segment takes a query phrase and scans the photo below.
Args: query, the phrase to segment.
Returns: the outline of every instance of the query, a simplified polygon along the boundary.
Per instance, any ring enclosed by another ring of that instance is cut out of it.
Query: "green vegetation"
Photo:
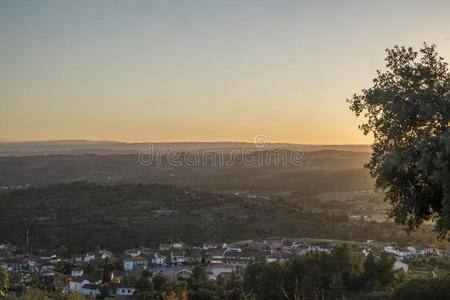
[[[372,176],[376,178],[376,187],[386,191],[386,200],[392,204],[390,215],[400,224],[407,225],[410,229],[418,227],[425,221],[432,219],[435,223],[435,230],[443,237],[450,235],[450,91],[450,76],[447,63],[437,53],[434,46],[424,45],[420,51],[421,57],[411,48],[397,47],[387,50],[387,72],[379,72],[373,87],[363,90],[361,95],[353,95],[350,107],[358,116],[362,114],[369,119],[360,127],[366,135],[370,132],[374,134],[373,154],[367,166]]]
[[[4,268],[0,267],[0,296],[4,296],[6,289],[7,291],[8,285],[7,273],[6,270]]]
[[[96,299],[94,298],[87,298],[81,294],[70,292],[72,293],[65,294],[50,292],[43,291],[36,288],[27,288],[18,296],[9,296],[5,299],[18,300],[73,300],[79,300]]]
[[[230,196],[170,186],[159,185],[129,184],[107,185],[83,182],[60,184],[5,193],[0,193],[0,240],[5,242],[10,241],[20,246],[25,246],[25,232],[29,230],[30,246],[34,248],[56,249],[64,256],[68,255],[67,247],[73,251],[86,251],[100,245],[115,251],[141,246],[157,247],[160,242],[180,240],[192,245],[206,241],[232,241],[272,237],[306,237],[357,240],[376,239],[382,241],[403,240],[413,242],[428,242],[431,235],[426,233],[408,236],[402,230],[391,223],[361,222],[349,222],[335,216],[322,213],[303,212],[296,204],[281,197],[266,199],[250,200],[246,197]]]

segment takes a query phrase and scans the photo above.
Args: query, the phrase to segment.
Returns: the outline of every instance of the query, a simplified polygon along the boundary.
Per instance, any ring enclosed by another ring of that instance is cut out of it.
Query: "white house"
[[[423,256],[427,254],[436,254],[437,252],[433,247],[416,245],[417,246],[408,247],[411,253],[417,256]]]
[[[211,265],[208,269],[208,270],[212,275],[212,276],[216,278],[220,275],[228,275],[234,272],[235,272],[236,268],[235,266],[222,264],[219,264],[215,265]]]
[[[84,275],[85,276],[78,277],[74,277],[69,280],[69,290],[72,291],[82,292],[82,287],[87,284],[92,284],[97,285],[101,283],[102,282],[100,279],[94,278]]]
[[[31,258],[28,258],[27,260],[27,264],[30,269],[38,270],[37,269],[37,265],[35,260]]]
[[[172,251],[171,254],[171,262],[176,264],[185,262],[184,261],[184,251]]]
[[[397,256],[401,260],[403,260],[403,258],[410,256],[413,254],[410,250],[406,249],[397,249],[391,246],[388,246],[384,248],[384,250],[385,252],[393,254]]]
[[[130,249],[126,251],[125,250],[125,254],[132,257],[136,257],[140,255],[141,255],[141,251],[138,249]]]
[[[205,250],[219,248],[227,248],[227,244],[225,243],[204,243],[203,248]]]
[[[156,253],[155,253],[153,258],[152,259],[152,263],[154,264],[161,265],[165,264],[166,261],[166,257],[160,254]]]
[[[406,273],[408,272],[409,266],[405,263],[402,262],[398,260],[396,260],[396,263],[395,261],[393,269],[396,270],[402,270]]]
[[[73,277],[79,277],[83,276],[83,269],[79,268],[74,268],[73,270],[72,268],[71,275]]]
[[[277,254],[273,253],[272,253],[268,255],[267,255],[266,260],[269,264],[270,263],[278,261],[279,258]]]
[[[187,278],[192,275],[192,271],[187,269],[182,269],[182,270],[175,272],[175,276],[178,277]]]
[[[174,249],[181,249],[185,247],[186,245],[183,243],[172,243],[171,248]]]
[[[138,256],[135,257],[125,258],[123,262],[123,266],[125,271],[130,271],[134,269],[138,269],[143,270],[147,269],[148,262],[145,258]]]
[[[95,254],[91,253],[87,253],[89,254],[86,254],[83,260],[85,261],[83,262],[88,262],[94,259],[95,258]]]
[[[329,254],[335,248],[336,244],[335,243],[331,243],[321,242],[320,243],[312,244],[309,247],[309,251],[312,252],[324,252]]]
[[[133,260],[131,259],[124,259],[123,263],[123,267],[125,271],[131,271],[133,268]]]
[[[89,284],[84,284],[79,291],[81,293],[85,295],[100,295],[101,293],[100,289],[100,285],[96,284],[92,284],[88,283]]]
[[[226,252],[231,251],[242,252],[242,249],[240,248],[235,247],[233,248],[226,248],[225,250]],[[226,245],[225,243],[224,245]]]
[[[87,283],[88,283],[88,281],[84,279],[80,278],[77,277],[77,278],[70,279],[69,284],[69,290],[72,291],[80,291],[82,286]]]
[[[99,258],[106,259],[104,258],[113,259],[114,256],[112,252],[104,249],[100,250],[97,254],[97,256],[102,256]]]
[[[159,245],[159,249],[160,251],[164,251],[172,249],[183,249],[187,247],[187,245],[182,242],[175,242],[173,243],[162,243]]]
[[[362,254],[366,257],[372,252],[371,249],[367,249],[363,248],[362,250]]]
[[[292,250],[291,249],[293,255],[298,255],[296,256],[305,255],[308,253],[308,249],[307,247],[299,246],[297,247],[293,247]]]
[[[121,286],[116,288],[116,295],[121,296],[130,296],[134,295],[134,294],[136,290],[135,288],[123,286]]]

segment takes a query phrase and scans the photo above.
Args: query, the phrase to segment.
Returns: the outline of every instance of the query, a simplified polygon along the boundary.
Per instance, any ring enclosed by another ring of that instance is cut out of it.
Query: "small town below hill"
[[[283,272],[289,272],[297,264],[303,263],[304,281],[311,276],[313,280],[310,284],[316,284],[311,293],[315,299],[330,299],[330,293],[341,293],[341,299],[346,295],[349,300],[362,292],[345,284],[350,279],[344,270],[329,271],[326,259],[340,259],[342,263],[348,262],[348,267],[353,268],[358,265],[364,269],[370,267],[369,260],[381,272],[389,272],[389,278],[379,279],[371,289],[376,290],[384,280],[387,285],[394,288],[393,282],[402,282],[407,278],[419,277],[429,281],[438,278],[450,278],[450,249],[439,249],[425,245],[415,245],[400,247],[370,240],[363,243],[304,239],[279,239],[277,240],[251,240],[228,243],[224,242],[208,242],[198,245],[188,245],[182,242],[161,243],[157,249],[142,247],[129,249],[121,253],[116,253],[97,247],[86,253],[73,253],[63,245],[56,250],[20,248],[9,243],[0,244],[0,268],[6,269],[8,285],[7,296],[16,297],[30,293],[31,297],[79,297],[70,299],[97,298],[170,299],[260,299],[281,299],[285,289],[279,288],[280,295],[267,298],[261,291],[261,286],[251,286],[252,276],[260,281],[262,276],[272,268],[288,268]],[[193,295],[205,293],[217,293],[217,287],[224,285],[224,297],[210,298],[194,297]],[[322,287],[320,281],[330,279],[315,279],[308,272],[325,272],[325,277],[332,276],[328,287]],[[194,282],[203,280],[209,288],[199,288]],[[333,292],[332,283],[341,285],[340,289]],[[305,281],[297,286],[304,289]],[[294,289],[292,297],[298,292]],[[284,276],[277,276],[281,281]],[[363,289],[369,288],[362,284]],[[230,284],[236,285],[230,289]]]

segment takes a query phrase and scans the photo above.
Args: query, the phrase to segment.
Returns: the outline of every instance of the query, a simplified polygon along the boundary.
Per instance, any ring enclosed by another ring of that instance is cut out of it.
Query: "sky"
[[[450,61],[450,1],[212,1],[79,1],[38,1],[0,0],[0,140],[47,140],[70,139],[109,140],[129,142],[212,141],[252,141],[254,136],[263,134],[272,142],[319,144],[366,144],[372,141],[371,136],[364,136],[356,127],[364,120],[356,118],[348,108],[347,99],[364,88],[370,87],[377,69],[384,69],[385,49],[396,45],[419,47],[425,42],[437,44],[440,55]]]

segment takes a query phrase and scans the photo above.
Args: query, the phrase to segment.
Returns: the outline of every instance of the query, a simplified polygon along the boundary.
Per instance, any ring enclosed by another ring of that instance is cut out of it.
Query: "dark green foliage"
[[[396,284],[395,273],[393,269],[393,260],[388,254],[382,254],[380,258],[369,256],[367,261],[363,262],[352,257],[348,248],[345,244],[335,248],[331,254],[320,253],[301,256],[284,264],[274,263],[256,263],[248,266],[244,275],[244,289],[246,294],[255,294],[257,299],[315,299],[323,296],[329,299],[343,299],[343,297],[354,297],[358,295],[364,295],[373,291],[387,291]]]
[[[436,300],[443,300],[450,299],[450,275],[445,277],[431,278],[415,278],[405,282],[398,287],[394,292],[392,296],[392,300],[421,300],[425,299]]]
[[[340,300],[344,299],[345,287],[342,280],[341,276],[339,274],[335,274],[332,279],[329,286],[329,299],[332,300]]]
[[[381,288],[385,286],[394,280],[394,274],[392,273],[392,269],[395,262],[395,258],[384,252],[377,258],[371,253],[369,254],[364,263],[364,273],[363,277],[367,289],[371,290],[375,290]]]
[[[307,300],[314,300],[315,298],[315,288],[310,278],[306,274],[306,277],[305,275],[300,283],[302,299]]]
[[[381,225],[377,223],[366,222],[356,225],[349,222],[341,223],[337,226],[327,215],[302,212],[285,199],[249,201],[246,197],[239,197],[216,194],[171,186],[134,184],[105,185],[83,182],[69,184],[62,184],[5,193],[0,193],[0,240],[23,245],[25,240],[25,232],[29,230],[30,246],[34,248],[57,248],[62,244],[68,246],[58,248],[64,256],[68,255],[67,247],[75,252],[98,249],[102,246],[111,250],[118,251],[143,245],[156,247],[160,242],[172,240],[181,240],[189,244],[199,243],[210,240],[239,240],[272,236],[314,236],[318,238],[335,238],[347,239],[351,233],[352,238],[366,239],[377,235],[378,230],[385,236],[387,226],[393,231],[393,225]]]
[[[350,106],[357,116],[362,115],[368,118],[366,123],[360,126],[365,134],[374,133],[373,153],[370,161],[366,166],[370,171],[371,175],[376,178],[376,187],[386,191],[385,199],[393,205],[390,214],[396,222],[406,225],[412,230],[431,218],[436,221],[435,230],[443,237],[447,236],[450,230],[450,75],[447,64],[435,51],[435,46],[425,45],[420,50],[421,57],[412,48],[396,47],[387,51],[387,71],[383,73],[379,71],[372,88],[363,90],[361,94],[353,96]]]
[[[2,267],[0,267],[0,296],[2,296],[5,294],[8,287],[7,271]]]
[[[62,262],[56,266],[56,271],[61,273],[64,274],[68,275],[70,274],[72,269],[72,265],[70,263],[66,262]]]
[[[111,289],[108,283],[103,283],[101,286],[100,292],[101,290],[101,296],[102,298],[109,297],[109,296],[111,293]]]
[[[226,282],[224,286],[226,293],[226,299],[229,300],[237,300],[241,299],[244,292],[243,289],[243,279],[235,274],[236,273],[232,273],[230,277]]]
[[[155,275],[152,279],[153,289],[159,292],[167,291],[167,283],[168,285],[167,279],[162,276],[158,275]]]
[[[143,291],[148,292],[152,291],[153,289],[152,283],[149,281],[149,277],[150,275],[148,271],[143,271],[137,283],[137,287],[139,291]]]

